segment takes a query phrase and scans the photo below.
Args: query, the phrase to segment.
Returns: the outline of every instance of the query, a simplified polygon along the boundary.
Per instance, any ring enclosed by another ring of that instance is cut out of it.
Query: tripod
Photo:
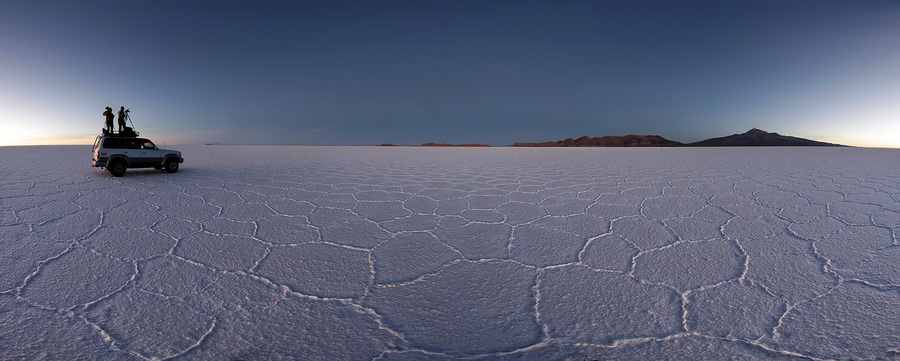
[[[131,124],[131,128],[134,129],[136,129],[135,128],[132,121],[130,117],[130,109],[126,109],[125,112],[125,117],[127,121]]]

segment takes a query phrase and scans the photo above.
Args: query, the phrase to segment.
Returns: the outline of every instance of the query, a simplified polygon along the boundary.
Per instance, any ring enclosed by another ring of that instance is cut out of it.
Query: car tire
[[[124,175],[126,171],[127,167],[125,162],[121,160],[117,160],[108,165],[107,169],[112,175],[116,177],[120,177]]]
[[[179,163],[177,159],[171,158],[165,161],[163,168],[165,169],[165,171],[169,173],[173,173],[177,171],[179,167]]]

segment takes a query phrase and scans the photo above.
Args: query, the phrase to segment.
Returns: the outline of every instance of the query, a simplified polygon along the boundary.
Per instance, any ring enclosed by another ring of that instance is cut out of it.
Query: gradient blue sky
[[[136,129],[160,143],[288,144],[333,145],[418,144],[426,142],[509,144],[521,141],[546,141],[589,135],[655,134],[686,143],[746,131],[754,127],[784,134],[851,145],[900,147],[900,1],[634,1],[630,0],[560,1],[73,1],[13,0],[0,4],[0,144],[89,144],[102,127],[104,106],[131,108]]]

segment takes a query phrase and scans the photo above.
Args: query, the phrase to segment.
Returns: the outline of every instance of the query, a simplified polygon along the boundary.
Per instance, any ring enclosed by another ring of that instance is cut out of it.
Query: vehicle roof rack
[[[106,129],[102,129],[101,134],[102,136],[117,137],[135,137],[139,136],[139,132],[135,131],[130,127],[126,127],[120,132],[110,132]]]

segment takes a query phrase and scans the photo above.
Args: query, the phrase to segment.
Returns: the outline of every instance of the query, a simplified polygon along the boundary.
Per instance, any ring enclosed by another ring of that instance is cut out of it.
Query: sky
[[[47,144],[90,144],[103,126],[104,107],[128,107],[135,128],[158,143],[187,144],[407,145],[434,142],[503,145],[589,136],[651,134],[686,143],[756,129],[847,145],[900,148],[900,1],[634,1],[630,0],[554,1],[427,0],[387,1],[83,1],[9,0],[0,3],[0,145]]]

